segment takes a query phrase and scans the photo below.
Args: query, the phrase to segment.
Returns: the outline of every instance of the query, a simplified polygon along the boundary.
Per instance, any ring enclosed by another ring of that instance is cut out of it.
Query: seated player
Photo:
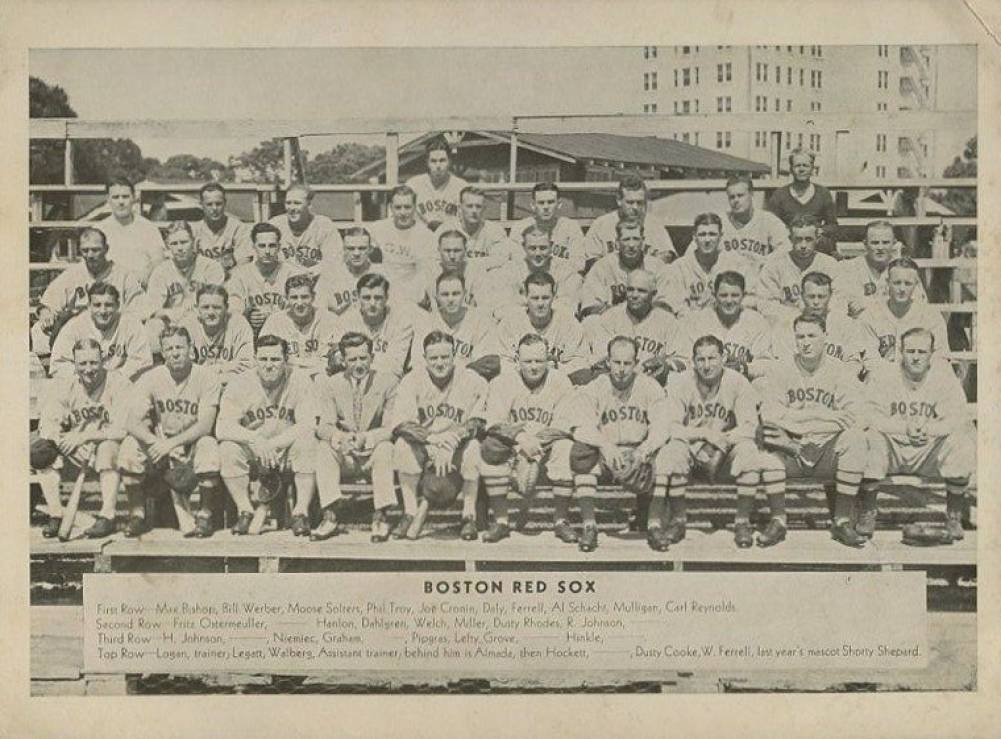
[[[531,274],[542,273],[551,274],[555,281],[559,304],[571,313],[577,313],[578,295],[582,281],[580,275],[567,260],[554,261],[553,245],[549,233],[533,226],[522,232],[522,246],[518,256],[490,273],[487,281],[491,289],[484,302],[488,301],[496,316],[510,310],[512,305],[522,306],[525,300],[524,287],[526,278]]]
[[[289,277],[285,285],[286,311],[271,313],[261,330],[262,335],[273,335],[282,338],[288,346],[288,362],[290,367],[301,369],[311,379],[326,371],[328,362],[338,330],[336,319],[326,310],[316,308],[313,281],[307,273]]]
[[[775,369],[762,379],[759,386],[761,431],[765,448],[785,465],[787,477],[834,478],[836,484],[831,534],[833,539],[846,546],[861,547],[866,540],[853,528],[851,518],[866,459],[867,449],[864,428],[859,420],[861,405],[857,399],[864,391],[852,369],[844,363],[828,358],[825,348],[826,330],[823,318],[806,313],[794,321],[796,349],[792,362],[777,363]]]
[[[666,271],[655,259],[647,260],[644,253],[644,227],[641,222],[629,221],[619,221],[614,228],[617,236],[616,250],[598,259],[588,272],[580,291],[580,312],[582,317],[603,312],[609,308],[622,302],[625,298],[627,275],[635,270],[646,269],[654,275],[659,295],[663,295]]]
[[[855,529],[866,538],[872,537],[876,525],[878,485],[887,476],[897,474],[916,474],[923,478],[944,478],[946,485],[946,515],[948,536],[953,540],[963,540],[962,518],[970,477],[976,468],[976,432],[961,383],[948,363],[932,361],[937,346],[934,334],[924,328],[911,328],[900,337],[900,360],[893,363],[880,363],[867,379],[868,457],[860,500],[860,515]]]
[[[547,342],[540,335],[530,333],[522,337],[517,348],[517,368],[503,371],[490,385],[487,402],[485,438],[481,444],[482,463],[480,469],[494,521],[482,537],[483,542],[494,543],[509,537],[508,498],[513,478],[518,480],[518,493],[527,498],[533,497],[539,476],[546,468],[552,443],[561,435],[559,428],[566,416],[565,404],[572,402],[573,388],[568,378],[560,371],[549,369]],[[556,519],[566,525],[568,497],[564,496],[558,499]]]
[[[286,306],[285,285],[288,278],[301,272],[301,268],[283,260],[281,253],[281,233],[277,227],[269,223],[258,223],[251,229],[251,238],[254,249],[254,262],[235,267],[225,285],[229,293],[230,314],[244,316],[257,336],[265,321],[272,313],[284,310]]]
[[[342,498],[341,483],[342,478],[358,478],[370,472],[373,489],[373,513],[371,539],[376,543],[386,541],[390,532],[385,511],[396,503],[393,475],[393,447],[388,415],[397,384],[397,378],[390,373],[372,370],[372,341],[362,333],[350,332],[340,337],[339,348],[345,367],[343,373],[317,378],[316,387],[319,421],[315,434],[317,438],[316,476],[319,499],[323,514],[322,523],[311,533],[310,540],[323,541],[337,534],[337,506]]]
[[[416,194],[416,212],[422,222],[433,231],[447,218],[454,218],[458,217],[459,197],[462,190],[468,185],[466,181],[451,172],[451,158],[448,144],[444,139],[438,138],[426,146],[426,158],[427,172],[413,176],[406,183]]]
[[[863,312],[871,299],[885,299],[889,298],[888,267],[891,261],[901,256],[902,244],[896,239],[892,223],[885,220],[879,220],[867,224],[864,240],[865,253],[861,255],[838,263],[837,272],[834,276],[834,289],[847,303],[849,315],[854,318]],[[914,298],[916,302],[928,302],[923,286],[919,281]]]
[[[478,298],[484,298],[480,293],[487,292],[486,272],[481,265],[470,263],[466,255],[466,235],[456,228],[450,228],[437,231],[438,256],[425,270],[419,279],[421,287],[419,305],[430,311],[435,311],[435,297],[438,277],[444,274],[458,274],[462,276],[466,287],[466,302],[471,305],[478,305]]]
[[[791,319],[802,312],[801,282],[807,272],[818,272],[832,278],[837,271],[837,260],[816,250],[820,232],[819,224],[810,216],[802,215],[794,218],[790,226],[791,249],[773,254],[764,259],[758,282],[760,297],[759,310],[775,325]],[[847,307],[842,300],[835,309],[838,313],[847,313]]]
[[[311,533],[308,515],[309,505],[315,492],[315,464],[316,442],[314,436],[316,413],[315,389],[305,374],[289,366],[287,343],[279,337],[265,334],[258,339],[255,352],[255,371],[242,373],[231,381],[221,398],[217,428],[222,479],[238,511],[238,518],[232,530],[235,535],[251,534],[255,510],[250,498],[249,486],[252,475],[259,478],[268,473],[293,473],[296,491],[296,499],[291,518],[291,528],[295,536],[307,536]]]
[[[514,369],[521,339],[527,334],[537,334],[545,339],[549,352],[550,369],[559,369],[569,375],[590,366],[589,352],[580,324],[569,311],[556,305],[556,281],[549,272],[531,273],[524,281],[525,307],[514,306],[501,316],[498,327],[501,363],[506,369]]]
[[[477,438],[483,429],[488,385],[482,377],[469,369],[456,369],[454,361],[454,340],[446,332],[434,331],[423,339],[424,369],[416,369],[403,378],[398,388],[391,415],[391,425],[395,438],[394,461],[403,501],[404,513],[393,532],[394,538],[417,539],[420,535],[431,503],[441,506],[451,504],[458,495],[462,500],[462,522],[460,537],[464,540],[475,540],[478,534],[475,518],[475,506],[479,483],[480,446]],[[437,490],[430,490],[426,482],[431,475],[438,480]]]
[[[357,283],[361,277],[372,272],[384,273],[380,265],[373,265],[374,248],[368,230],[363,227],[353,227],[344,234],[343,255],[336,264],[325,266],[316,282],[315,290],[317,305],[323,312],[330,312],[340,315],[357,302]]]
[[[297,270],[309,273],[315,280],[321,271],[335,265],[340,259],[343,246],[340,233],[332,220],[321,214],[314,214],[311,209],[314,193],[305,184],[294,184],[285,192],[285,213],[271,218],[269,223],[277,228],[280,234],[280,247],[284,261]]]
[[[584,234],[575,219],[556,215],[560,205],[558,185],[551,182],[540,182],[533,187],[531,207],[533,215],[516,222],[511,228],[510,237],[516,242],[524,243],[524,233],[530,228],[535,227],[547,233],[553,246],[553,257],[557,263],[567,262],[574,272],[583,272],[586,262],[584,247]]]
[[[632,475],[658,451],[645,443],[650,431],[650,409],[664,397],[664,390],[656,381],[638,372],[638,349],[633,339],[621,335],[611,340],[607,348],[608,373],[600,375],[575,394],[566,430],[573,438],[554,442],[548,468],[559,518],[554,528],[557,538],[568,543],[577,542],[581,551],[590,552],[598,546],[598,532],[595,514],[595,502],[599,478],[610,476],[645,500],[651,494],[652,475],[646,481]],[[580,536],[563,516],[568,509],[571,491],[579,506],[583,525]]]
[[[676,256],[676,251],[665,223],[646,212],[650,201],[645,182],[639,177],[631,176],[620,180],[617,193],[617,209],[595,219],[589,228],[584,242],[585,254],[588,269],[598,260],[618,249],[619,234],[618,225],[622,221],[638,222],[642,224],[641,234],[642,238],[641,249],[644,253],[665,263],[670,263]]]
[[[785,470],[781,462],[759,450],[754,440],[757,423],[757,394],[743,375],[725,366],[726,350],[722,341],[714,335],[704,335],[693,342],[692,369],[669,379],[665,401],[658,413],[651,444],[666,444],[657,456],[653,507],[663,512],[665,499],[669,500],[671,515],[670,524],[660,537],[652,536],[652,543],[673,544],[685,538],[687,520],[686,489],[692,474],[698,470],[713,482],[724,478],[736,480],[738,493],[734,535],[737,547],[748,548],[755,542],[749,516],[760,483],[768,495],[771,519],[765,530],[758,535],[757,542],[761,547],[774,546],[785,539],[787,524],[784,504]],[[651,513],[648,531],[657,521]]]
[[[664,385],[669,372],[680,369],[683,365],[677,349],[678,345],[679,323],[669,311],[655,304],[657,293],[656,280],[650,272],[644,269],[636,269],[626,276],[626,293],[624,302],[586,320],[583,327],[589,342],[592,360],[597,365],[607,356],[607,347],[610,340],[617,336],[626,336],[633,339],[638,349],[639,370]]]
[[[134,387],[133,403],[127,427],[128,434],[122,443],[118,458],[129,507],[129,517],[125,536],[138,537],[147,530],[145,518],[145,494],[154,478],[160,477],[177,464],[190,465],[197,478],[197,486],[200,496],[200,509],[194,516],[195,527],[186,534],[205,538],[213,534],[212,509],[219,480],[219,447],[212,433],[219,405],[220,384],[214,373],[192,362],[190,337],[186,329],[176,326],[165,328],[160,338],[165,363],[143,375]],[[176,507],[187,509],[186,491],[170,490]]]
[[[367,226],[374,247],[379,250],[382,260],[380,265],[382,273],[394,284],[411,286],[419,293],[419,278],[437,258],[437,252],[433,233],[416,217],[416,194],[409,186],[401,185],[392,190],[389,197],[389,217],[375,222]],[[417,303],[420,296],[414,295],[410,299]]]
[[[100,512],[86,533],[87,538],[102,538],[114,533],[115,510],[120,477],[116,464],[120,443],[125,434],[124,425],[131,385],[122,374],[106,369],[100,344],[92,338],[82,338],[75,342],[72,350],[75,372],[72,376],[60,377],[47,387],[40,410],[39,436],[54,443],[58,448],[59,456],[47,465],[35,459],[37,477],[49,511],[49,520],[43,531],[44,536],[53,537],[58,533],[62,520],[59,488],[61,479],[74,479],[82,465],[86,465],[98,473],[102,502]]]
[[[61,331],[54,344],[50,364],[51,376],[72,375],[74,370],[73,348],[79,340],[86,338],[95,340],[101,347],[103,360],[106,369],[119,371],[126,379],[134,380],[153,365],[153,359],[145,330],[137,319],[131,314],[123,314],[120,309],[120,293],[112,284],[96,283],[88,288],[89,307],[87,311],[70,320]]]
[[[940,352],[947,352],[949,348],[947,328],[941,312],[936,306],[915,300],[921,280],[918,265],[910,258],[899,258],[892,260],[887,268],[889,296],[885,299],[878,296],[868,301],[867,306],[858,319],[864,331],[878,342],[879,354],[883,359],[894,363],[898,361],[897,348],[901,335],[912,328],[925,328],[932,332]],[[935,360],[946,362],[944,357]]]
[[[712,300],[710,305],[685,317],[681,322],[683,329],[679,338],[679,346],[690,346],[702,336],[711,335],[720,339],[725,349],[724,366],[737,371],[752,381],[764,375],[773,362],[772,332],[767,320],[756,311],[745,306],[744,301],[745,277],[739,271],[724,271],[717,274],[712,289]]]
[[[210,182],[200,188],[200,204],[203,214],[203,219],[194,223],[193,230],[196,250],[199,255],[215,260],[223,269],[227,278],[235,266],[251,262],[253,258],[253,249],[250,238],[250,227],[240,220],[226,214],[226,195],[224,187],[216,182]]]
[[[373,343],[373,369],[391,374],[398,379],[403,377],[410,352],[418,311],[404,303],[390,304],[390,283],[383,275],[372,273],[362,277],[357,284],[359,303],[341,316],[336,324],[341,333],[356,332],[367,336]],[[334,365],[338,366],[343,359],[335,356]]]
[[[521,250],[508,236],[503,227],[495,221],[485,220],[484,215],[485,193],[477,187],[470,185],[460,190],[458,216],[444,219],[435,232],[436,239],[447,230],[459,230],[466,238],[466,257],[469,262],[476,264],[481,271],[493,270],[521,257]]]
[[[730,210],[721,219],[723,224],[722,245],[724,252],[732,252],[745,262],[745,267],[741,270],[749,284],[755,284],[765,259],[775,252],[784,252],[790,250],[789,230],[779,218],[766,210],[755,208],[753,204],[753,181],[746,175],[735,175],[727,181],[725,190]]]
[[[204,285],[197,291],[195,312],[185,317],[181,323],[191,336],[193,361],[215,373],[222,388],[235,376],[251,368],[254,362],[254,341],[253,332],[246,320],[240,315],[231,315],[228,310],[228,293],[225,287],[218,285]]]

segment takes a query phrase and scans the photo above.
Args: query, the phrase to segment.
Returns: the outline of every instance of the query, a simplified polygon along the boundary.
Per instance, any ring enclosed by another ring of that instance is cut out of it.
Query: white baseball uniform
[[[897,350],[902,335],[912,328],[924,328],[930,330],[934,337],[936,351],[940,356],[949,351],[948,337],[946,324],[941,312],[935,305],[912,302],[906,313],[899,317],[894,315],[885,299],[868,300],[866,310],[857,318],[863,329],[878,342],[879,355],[889,361],[896,361],[899,357]]]
[[[553,260],[562,260],[568,262],[574,271],[581,272],[584,268],[586,261],[583,230],[574,219],[558,216],[552,224],[539,224],[533,215],[516,222],[511,228],[510,237],[517,245],[523,245],[523,233],[531,227],[539,227],[548,232],[553,245]]]
[[[791,247],[788,228],[775,214],[761,208],[755,208],[749,221],[741,226],[735,224],[729,213],[721,215],[723,226],[721,249],[727,252],[731,252],[744,259],[747,265],[747,274],[757,275],[761,268],[766,257],[775,252],[788,251]]]
[[[251,227],[238,219],[226,215],[218,231],[212,229],[204,219],[191,224],[194,232],[195,245],[198,255],[217,261],[228,276],[237,263],[252,261],[254,253],[250,235]]]
[[[615,210],[598,217],[592,223],[585,238],[584,245],[586,260],[600,259],[617,251],[617,241],[616,226],[620,219],[619,211]],[[644,219],[644,241],[645,253],[649,256],[658,258],[663,262],[668,262],[676,256],[676,250],[665,223],[647,213]]]
[[[73,357],[73,346],[79,339],[92,338],[100,344],[105,368],[111,370],[119,370],[124,377],[130,378],[153,365],[152,355],[146,332],[138,319],[129,315],[122,315],[106,330],[97,329],[89,312],[84,312],[66,323],[54,342],[50,362],[50,373],[54,376],[67,375],[74,372]]]
[[[589,351],[581,324],[566,310],[554,309],[551,319],[547,325],[541,328],[533,326],[525,308],[512,308],[501,317],[498,327],[499,341],[502,363],[510,366],[516,362],[518,345],[524,336],[531,333],[541,335],[547,342],[551,367],[569,373],[590,365]]]
[[[430,176],[425,173],[410,178],[406,183],[416,194],[416,210],[419,219],[432,230],[447,218],[457,218],[459,211],[459,197],[461,192],[469,183],[452,173],[442,188],[437,188],[431,183]]]
[[[339,231],[331,219],[321,214],[312,214],[312,218],[304,230],[298,231],[292,228],[285,213],[271,218],[269,222],[281,231],[281,249],[286,263],[299,266],[301,270],[315,276],[325,267],[343,261],[343,242]]]

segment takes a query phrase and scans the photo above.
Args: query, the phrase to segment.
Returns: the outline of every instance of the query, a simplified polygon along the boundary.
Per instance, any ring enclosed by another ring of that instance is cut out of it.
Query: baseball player
[[[163,239],[158,226],[138,213],[134,186],[126,177],[114,177],[107,184],[107,203],[112,215],[94,224],[105,234],[109,250],[108,258],[133,275],[144,290],[154,267],[166,258]]]
[[[200,188],[200,204],[203,214],[203,220],[195,222],[193,229],[196,250],[199,255],[215,260],[223,269],[227,278],[235,266],[252,261],[254,253],[250,237],[250,229],[248,225],[226,214],[226,193],[222,185],[216,182],[210,182]]]
[[[291,516],[291,528],[295,536],[308,536],[310,532],[308,509],[316,488],[315,469],[316,441],[314,435],[316,416],[315,388],[307,376],[289,365],[287,344],[280,337],[265,334],[258,339],[255,352],[255,371],[242,373],[231,381],[222,396],[217,427],[222,479],[238,511],[238,519],[232,531],[236,536],[250,533],[255,511],[248,492],[252,473],[260,477],[270,472],[293,472],[297,498]]]
[[[786,319],[790,319],[802,312],[803,306],[800,291],[803,276],[808,272],[818,272],[832,278],[837,271],[837,262],[833,257],[817,252],[816,248],[820,234],[820,228],[813,216],[799,215],[794,218],[790,226],[791,249],[769,255],[763,261],[758,283],[758,288],[761,298],[758,309],[776,325]],[[840,300],[835,310],[846,314],[847,306]]]
[[[518,493],[527,498],[534,496],[538,477],[545,468],[553,441],[560,436],[558,420],[566,418],[565,404],[571,401],[573,388],[568,378],[560,371],[549,369],[549,350],[542,336],[529,333],[518,342],[516,367],[506,369],[490,384],[487,402],[485,436],[481,446],[481,472],[494,522],[481,538],[484,542],[495,543],[509,536],[508,498],[513,476],[518,478]],[[565,524],[566,513],[565,509],[560,518]]]
[[[504,229],[495,221],[485,220],[484,215],[485,192],[472,185],[463,188],[460,193],[458,217],[444,219],[435,232],[436,237],[446,230],[457,229],[466,236],[466,258],[484,270],[490,270],[507,264],[513,260],[521,260],[521,250],[515,242],[510,239]]]
[[[586,262],[583,231],[574,219],[556,215],[560,206],[558,186],[552,182],[540,182],[533,187],[531,207],[533,215],[516,222],[511,228],[510,235],[513,241],[524,243],[524,233],[530,228],[535,227],[547,233],[553,246],[553,257],[557,262],[566,261],[575,272],[583,272]]]
[[[82,260],[67,267],[47,286],[41,297],[36,322],[32,329],[32,344],[36,353],[45,354],[65,323],[85,310],[88,305],[88,289],[98,282],[113,285],[122,299],[123,309],[129,311],[134,307],[136,300],[142,293],[142,288],[134,275],[107,258],[109,251],[104,233],[96,228],[85,228],[80,232],[78,250]]]
[[[200,497],[200,509],[195,515],[195,527],[191,535],[205,538],[213,534],[212,509],[220,473],[219,447],[212,433],[219,405],[220,385],[214,373],[192,362],[190,335],[181,326],[171,326],[164,329],[160,339],[165,364],[148,371],[135,385],[126,436],[119,451],[118,462],[127,496],[129,515],[126,536],[137,537],[147,530],[145,518],[145,484],[150,476],[161,475],[176,464],[190,465],[195,473]],[[179,503],[180,492],[171,490],[175,503]]]
[[[326,312],[342,314],[357,301],[357,282],[362,276],[371,272],[386,273],[381,265],[373,265],[372,258],[375,253],[368,230],[363,227],[353,227],[344,234],[343,258],[335,265],[324,268],[316,283],[316,295],[319,306]]]
[[[722,221],[716,213],[702,213],[695,218],[693,240],[683,256],[672,263],[664,272],[664,300],[673,312],[679,317],[712,305],[716,277],[723,272],[728,271],[741,273],[744,278],[744,308],[755,308],[757,304],[754,288],[755,273],[747,269],[746,261],[731,251],[721,251]]]
[[[106,369],[117,370],[128,379],[133,380],[153,365],[153,358],[145,330],[134,315],[121,313],[119,292],[113,284],[95,283],[88,290],[89,307],[87,311],[70,320],[60,332],[54,344],[49,368],[52,376],[71,375],[74,371],[73,347],[80,339],[89,338],[97,341],[102,350],[102,357]]]
[[[358,303],[339,318],[336,324],[341,333],[356,332],[367,336],[373,343],[374,356],[372,366],[374,370],[391,374],[398,379],[402,378],[406,370],[416,323],[419,319],[416,310],[409,309],[405,303],[394,304],[390,302],[390,283],[384,276],[377,273],[369,273],[358,281]],[[343,358],[337,354],[333,363],[343,362]]]
[[[251,368],[254,361],[254,340],[252,328],[241,315],[228,313],[228,292],[224,286],[209,284],[199,288],[196,299],[196,311],[183,319],[181,324],[191,336],[193,361],[215,373],[223,389],[233,377]]]
[[[844,363],[828,359],[826,351],[826,329],[823,318],[806,313],[794,321],[796,351],[792,362],[779,363],[760,382],[762,443],[775,457],[783,462],[788,477],[833,477],[836,483],[831,534],[834,540],[847,546],[861,547],[865,540],[852,527],[851,518],[867,455],[866,437],[860,421],[862,387],[853,371]]]
[[[753,381],[766,373],[773,362],[772,330],[767,320],[759,313],[744,304],[745,275],[737,271],[724,271],[717,274],[711,287],[712,297],[710,305],[685,317],[681,322],[682,328],[678,340],[679,347],[691,347],[702,336],[709,335],[717,337],[725,347],[724,366],[736,371]]]
[[[426,148],[427,173],[411,177],[406,183],[416,194],[416,209],[418,217],[433,232],[446,218],[457,218],[459,210],[459,194],[468,184],[465,180],[451,173],[451,159],[448,144],[442,139],[437,139],[429,144]]]
[[[298,184],[287,189],[285,196],[285,213],[271,218],[269,222],[280,231],[282,256],[287,263],[297,266],[316,278],[322,269],[335,264],[340,260],[343,245],[340,233],[331,219],[321,214],[312,214],[311,207],[313,193],[306,185]]]
[[[373,245],[380,251],[382,260],[381,265],[382,271],[394,285],[418,285],[418,279],[437,259],[437,251],[433,234],[422,221],[417,220],[416,205],[416,193],[409,186],[401,185],[391,190],[389,206],[390,216],[367,226]]]
[[[466,254],[466,235],[458,229],[443,229],[436,232],[436,242],[438,246],[438,258],[427,267],[419,280],[421,287],[418,305],[433,312],[436,308],[435,297],[438,277],[444,274],[459,274],[463,277],[466,288],[466,300],[469,305],[476,305],[489,298],[489,282],[482,264],[470,262]]]
[[[598,260],[618,250],[619,234],[618,223],[622,221],[639,222],[643,225],[641,233],[643,238],[640,248],[643,253],[667,263],[671,262],[676,256],[676,251],[665,224],[647,213],[649,198],[645,183],[640,177],[630,176],[620,181],[617,193],[617,210],[603,215],[595,219],[588,230],[584,244],[585,256],[588,268]]]
[[[816,218],[821,229],[817,248],[823,254],[836,257],[837,245],[836,241],[838,228],[834,199],[828,189],[811,181],[815,168],[815,153],[798,147],[790,152],[788,159],[790,172],[793,179],[789,184],[772,192],[768,198],[766,207],[788,226],[797,215],[807,214]]]
[[[114,532],[115,507],[120,478],[116,465],[120,442],[124,436],[125,408],[131,387],[127,379],[119,373],[106,370],[101,345],[93,338],[83,338],[74,342],[72,349],[75,374],[57,379],[47,387],[40,410],[39,437],[55,444],[59,453],[54,462],[44,464],[38,460],[32,461],[49,510],[49,520],[42,534],[51,538],[57,534],[62,522],[59,488],[61,479],[76,477],[80,466],[86,464],[98,473],[102,503],[100,513],[86,533],[87,538],[103,538]]]
[[[511,308],[501,316],[498,326],[499,348],[502,366],[507,370],[512,370],[517,362],[518,350],[521,340],[527,334],[537,334],[544,339],[548,348],[550,367],[570,375],[590,366],[589,352],[581,326],[570,312],[555,305],[556,283],[552,275],[547,272],[536,272],[526,277],[524,282],[525,306]]]
[[[547,472],[552,482],[557,521],[553,531],[560,540],[569,543],[578,542],[580,551],[591,552],[598,546],[598,532],[595,514],[595,501],[599,478],[609,473],[643,498],[651,492],[645,482],[632,483],[631,474],[658,450],[644,444],[650,432],[650,409],[664,397],[664,390],[656,381],[638,372],[638,350],[634,339],[621,336],[613,338],[607,349],[608,373],[600,375],[574,395],[571,416],[562,426],[573,438],[554,441]],[[580,508],[583,527],[580,536],[566,519],[571,491]]]
[[[627,277],[630,272],[640,269],[648,269],[655,277],[658,295],[663,295],[666,271],[656,260],[647,260],[644,254],[644,228],[643,223],[623,220],[616,224],[617,245],[614,253],[606,254],[596,261],[588,272],[580,291],[580,312],[583,317],[603,312],[609,308],[622,302],[625,298]]]
[[[475,519],[475,505],[479,481],[480,448],[477,438],[483,429],[488,385],[483,378],[468,369],[456,369],[454,363],[454,341],[447,333],[436,331],[425,336],[423,344],[424,369],[418,369],[405,376],[398,387],[391,415],[391,426],[395,434],[394,462],[403,499],[404,513],[393,532],[394,538],[418,539],[429,509],[429,491],[418,483],[430,473],[447,480],[457,471],[462,480],[445,497],[454,498],[457,493],[462,499],[462,522],[460,537],[464,540],[475,540],[478,534]]]
[[[286,306],[285,283],[289,277],[302,271],[298,266],[283,260],[281,254],[281,231],[271,223],[258,223],[250,230],[255,256],[253,263],[238,266],[232,272],[226,284],[229,295],[231,314],[244,316],[257,334],[270,314],[284,310]]]
[[[344,357],[345,372],[317,378],[318,411],[316,472],[318,493],[323,515],[321,525],[312,531],[311,540],[324,541],[337,533],[337,507],[342,497],[341,478],[359,478],[366,472],[371,473],[374,505],[371,538],[374,543],[386,542],[390,531],[385,512],[396,503],[393,475],[393,453],[392,430],[388,425],[392,402],[398,382],[392,374],[372,370],[372,341],[362,333],[350,332],[341,336],[338,352]]]
[[[626,336],[633,339],[638,349],[637,359],[641,372],[652,377],[663,385],[670,371],[680,369],[683,365],[677,352],[680,324],[669,311],[654,304],[657,290],[655,277],[646,269],[637,269],[626,275],[626,300],[598,315],[593,315],[584,322],[583,329],[589,343],[592,361],[597,363],[607,356],[607,347],[610,341],[617,336]]]
[[[791,248],[788,228],[778,217],[764,209],[756,209],[753,205],[753,182],[748,176],[740,175],[729,178],[726,184],[726,193],[730,209],[722,219],[723,223],[722,248],[726,252],[732,252],[744,260],[746,267],[742,270],[748,283],[754,283],[766,257],[775,252],[787,251]]]
[[[867,378],[868,458],[860,501],[860,514],[856,529],[860,535],[871,538],[876,526],[878,483],[891,474],[915,474],[925,478],[944,478],[946,483],[947,532],[952,540],[963,540],[962,516],[969,479],[976,467],[976,433],[961,383],[948,363],[931,361],[937,346],[934,334],[923,327],[906,330],[900,338],[900,361],[880,364]]]
[[[936,306],[916,301],[917,288],[921,283],[919,268],[913,260],[903,257],[892,260],[887,268],[889,296],[885,299],[877,297],[868,301],[867,306],[858,319],[864,331],[877,340],[879,355],[889,362],[897,362],[897,345],[902,334],[911,328],[922,327],[931,331],[935,337],[935,345],[945,352],[949,350],[948,334],[944,318]],[[948,361],[944,357],[936,361]]]
[[[278,336],[286,342],[288,351],[287,360],[290,366],[301,370],[312,379],[327,369],[328,361],[338,329],[336,319],[328,311],[316,309],[313,281],[307,273],[290,276],[285,284],[286,302],[286,311],[272,313],[265,322],[261,334]]]
[[[865,254],[838,263],[837,272],[834,276],[834,290],[847,301],[849,316],[856,317],[861,314],[872,299],[885,299],[889,297],[888,266],[892,260],[901,256],[903,245],[896,239],[892,224],[884,219],[867,224],[864,238]],[[915,302],[928,302],[923,284],[919,281],[914,296]]]

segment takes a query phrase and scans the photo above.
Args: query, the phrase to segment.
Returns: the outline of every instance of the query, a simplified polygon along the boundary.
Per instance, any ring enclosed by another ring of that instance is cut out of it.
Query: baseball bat
[[[173,490],[170,490],[173,506],[178,522],[178,527],[182,534],[187,534],[195,529],[195,520],[189,506],[189,500],[186,496],[179,494]]]
[[[94,458],[94,453],[90,453],[86,461],[82,464],[67,504],[63,511],[63,516],[58,533],[58,537],[61,542],[65,542],[69,540],[79,505],[87,470],[92,465]]]
[[[252,535],[259,535],[261,532],[265,523],[269,512],[271,508],[271,502],[266,503],[259,503],[254,511],[253,518],[247,532]]]

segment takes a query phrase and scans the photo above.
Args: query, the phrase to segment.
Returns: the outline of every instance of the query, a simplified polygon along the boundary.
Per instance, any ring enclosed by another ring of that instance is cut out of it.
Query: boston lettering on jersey
[[[271,305],[284,309],[286,305],[286,298],[284,294],[273,292],[264,292],[266,293],[252,294],[248,295],[246,301],[254,307],[270,306]]]
[[[318,339],[308,339],[303,342],[294,339],[292,340],[287,340],[288,347],[290,355],[299,356],[303,350],[306,355],[313,355],[317,353],[320,343]]]
[[[74,409],[64,415],[61,424],[62,431],[68,431],[74,428],[96,421],[100,424],[106,424],[110,422],[110,418],[107,409],[99,405],[97,406],[85,406],[81,408]]]
[[[331,290],[330,295],[335,306],[335,311],[339,313],[354,303],[358,301],[358,293],[356,287],[344,290]]]
[[[798,403],[810,403],[822,405],[833,409],[835,402],[835,396],[833,392],[821,388],[813,387],[811,388],[800,388],[790,389],[786,392],[789,404]]]
[[[771,249],[769,245],[757,239],[744,237],[746,238],[737,238],[725,239],[721,242],[724,250],[738,252],[752,252],[762,256],[766,256],[771,253]]]
[[[900,401],[890,403],[890,416],[920,417],[934,419],[938,419],[937,408],[937,403],[931,403],[924,401],[912,401],[908,402]]]
[[[296,422],[294,409],[290,409],[283,406],[269,405],[269,406],[250,409],[246,411],[241,419],[241,425],[251,428],[256,424],[264,422],[266,420],[276,418],[294,425]]]
[[[322,257],[322,253],[320,249],[306,245],[294,246],[287,246],[283,245],[282,250],[285,260],[290,262],[294,257],[296,261],[305,266],[312,266],[320,262]]]
[[[448,216],[456,216],[458,212],[458,205],[440,198],[426,200],[418,205],[418,213],[423,220],[428,220],[431,213],[443,213]]]
[[[443,417],[458,423],[463,423],[464,414],[464,410],[445,403],[440,403],[436,405],[428,405],[418,408],[418,422],[423,425],[426,421],[439,417]]]
[[[731,341],[724,343],[724,349],[726,354],[727,360],[735,362],[749,363],[754,359],[749,347]]]
[[[509,416],[510,420],[515,423],[536,422],[544,426],[551,426],[553,418],[553,413],[551,411],[537,407],[523,407],[511,409]]]
[[[199,406],[198,402],[185,399],[175,398],[169,398],[167,399],[154,399],[155,407],[158,413],[176,413],[193,416],[197,417]]]
[[[699,402],[686,404],[685,415],[683,422],[686,425],[691,425],[701,419],[706,418],[717,418],[725,421],[726,427],[726,431],[736,426],[736,419],[734,411],[717,401],[705,403]]]
[[[637,344],[641,353],[658,354],[663,350],[665,346],[664,342],[648,337],[638,335],[633,337]]]
[[[649,418],[646,410],[633,406],[621,406],[618,408],[608,409],[602,412],[601,417],[601,426],[605,426],[614,423],[622,421],[637,421],[649,425]]]
[[[794,285],[790,286],[788,285],[782,287],[784,303],[793,304],[798,303],[800,298],[801,288],[799,285]]]
[[[195,362],[200,364],[210,360],[232,361],[234,353],[231,347],[213,345],[211,346],[192,347],[192,354]]]

